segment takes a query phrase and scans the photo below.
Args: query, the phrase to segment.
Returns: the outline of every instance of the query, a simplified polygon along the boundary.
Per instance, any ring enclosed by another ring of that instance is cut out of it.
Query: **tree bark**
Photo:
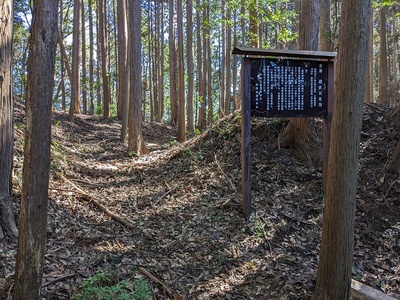
[[[395,6],[393,6],[391,10],[392,18],[392,28],[393,26],[392,34],[392,38],[393,48],[392,46],[393,54],[393,58],[392,62],[393,66],[393,71],[391,85],[391,106],[395,106],[397,104],[398,100],[398,90],[397,69],[397,42],[396,19],[396,15]]]
[[[379,59],[380,57],[379,76],[379,103],[382,105],[389,105],[388,82],[388,72],[387,55],[387,51],[386,26],[386,11],[387,11],[386,7],[382,7],[380,10],[380,50]]]
[[[52,98],[54,83],[54,71],[57,34],[57,1],[51,0],[35,0],[33,4],[32,22],[28,63],[28,70],[25,138],[23,172],[23,180],[21,202],[19,217],[19,234],[16,265],[15,281],[13,299],[39,299],[43,273],[47,231],[47,210],[49,177],[51,130],[51,116]]]
[[[224,101],[225,115],[229,114],[231,110],[230,106],[231,102],[231,50],[232,52],[231,45],[231,40],[232,38],[230,20],[231,22],[231,10],[229,7],[229,3],[226,9],[226,19],[227,21],[225,25],[226,29],[225,28],[226,32],[225,57],[225,80],[224,78],[225,94],[224,92],[225,97]]]
[[[126,0],[118,0],[117,10],[118,22],[118,60],[119,88],[117,104],[117,118],[122,119],[123,115],[123,111],[125,95],[125,87],[127,80],[126,76],[127,60],[127,33]]]
[[[211,125],[213,121],[213,112],[214,114],[213,105],[213,101],[212,96],[213,92],[212,75],[212,65],[211,52],[210,31],[211,33],[210,26],[210,0],[206,0],[206,3],[204,9],[204,13],[207,24],[206,29],[204,33],[205,42],[204,43],[205,50],[206,52],[204,58],[203,71],[206,78],[206,88],[207,104],[208,114],[207,121],[208,125]]]
[[[321,161],[320,148],[317,142],[314,123],[309,118],[292,118],[282,134],[281,141],[281,147],[291,147],[297,155],[305,162],[309,165],[313,165],[318,166]],[[299,49],[315,51],[318,49],[320,19],[319,19],[321,8],[321,0],[305,0],[301,2],[299,42]]]
[[[204,54],[204,43],[202,43],[203,32],[204,28],[201,24],[202,24],[200,5],[200,0],[196,0],[196,5],[198,9],[196,9],[196,43],[197,47],[196,51],[197,69],[197,86],[198,100],[199,104],[197,125],[200,129],[204,129],[206,126],[206,95],[205,78],[204,80],[205,75],[203,71],[204,69],[204,62],[203,58]]]
[[[187,130],[192,133],[193,133],[195,129],[194,120],[193,93],[194,95],[194,73],[193,50],[193,0],[187,0],[187,60],[188,83],[187,92]]]
[[[90,114],[94,114],[94,63],[93,65],[94,57],[94,42],[93,21],[93,0],[89,0],[88,3],[88,11],[89,17],[88,15],[89,27],[89,82],[88,86],[89,90],[89,112]]]
[[[177,79],[178,75],[177,74],[177,57],[175,43],[174,20],[174,10],[175,0],[169,0],[169,53],[170,67],[169,65],[170,73],[170,97],[171,119],[171,125],[174,126],[178,123],[178,100]]]
[[[178,58],[177,62],[178,64],[178,125],[177,138],[179,142],[184,142],[186,139],[186,113],[185,90],[185,75],[184,68],[185,70],[184,57],[183,34],[183,7],[182,0],[177,0],[177,30],[178,46],[177,50]]]
[[[106,23],[107,25],[106,18],[106,9],[105,0],[98,0],[99,24],[99,44],[101,55],[102,76],[103,92],[104,96],[103,97],[103,117],[107,118],[110,117],[111,91],[110,90],[108,72],[108,57]]]
[[[85,7],[84,1],[82,1],[81,6],[81,30],[82,44],[81,48],[82,56],[82,95],[83,113],[86,114],[88,113],[87,98],[87,76],[86,71],[87,73],[86,62],[86,32],[85,15],[85,11],[84,7]]]
[[[159,23],[160,23],[159,30],[160,30],[159,35],[159,39],[158,66],[158,80],[159,86],[157,100],[158,101],[157,122],[161,123],[163,119],[164,111],[164,1],[159,0],[159,8],[160,12],[158,13]]]
[[[320,33],[321,39],[321,50],[324,51],[333,51],[332,35],[331,28],[330,10],[331,2],[330,0],[322,0],[321,5],[321,19],[320,17],[321,27]]]
[[[81,9],[81,0],[74,0],[73,30],[72,60],[71,97],[70,107],[69,112],[69,119],[72,120],[75,113],[80,113],[80,39]]]
[[[368,55],[369,55],[368,60],[368,70],[366,74],[366,86],[365,97],[364,102],[368,102],[373,103],[374,101],[374,93],[373,72],[373,29],[373,9],[371,9],[370,24],[369,40]]]
[[[141,116],[142,94],[141,62],[142,64],[141,53],[141,0],[133,0],[128,3],[129,9],[129,23],[130,33],[129,37],[130,49],[130,55],[129,59],[130,65],[130,98],[129,109],[128,128],[129,126],[128,135],[128,152],[131,153],[133,152],[137,155],[146,154],[148,151],[145,145],[142,133],[142,120]]]
[[[12,188],[13,149],[14,136],[13,133],[13,108],[12,79],[12,45],[13,41],[12,37],[13,27],[13,1],[9,0],[0,0],[0,14],[2,17],[0,20],[0,106],[0,225],[0,239],[1,237],[1,227],[11,238],[16,239],[18,234],[14,218],[13,210],[11,202]]]
[[[365,76],[367,69],[371,0],[343,0],[340,24],[339,48],[337,60],[334,102],[334,110],[331,133],[331,145],[329,155],[329,171],[327,181],[321,248],[316,287],[313,299],[350,299],[351,293],[351,281],[354,235],[354,225],[357,185],[359,150],[365,88]]]

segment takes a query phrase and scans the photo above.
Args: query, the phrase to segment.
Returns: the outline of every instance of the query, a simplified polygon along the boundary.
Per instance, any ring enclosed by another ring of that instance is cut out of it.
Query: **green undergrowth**
[[[152,299],[152,294],[148,282],[142,278],[137,278],[133,280],[119,280],[118,277],[107,272],[102,271],[84,280],[79,286],[76,294],[72,296],[71,300],[84,300],[88,299],[107,300],[143,300]]]

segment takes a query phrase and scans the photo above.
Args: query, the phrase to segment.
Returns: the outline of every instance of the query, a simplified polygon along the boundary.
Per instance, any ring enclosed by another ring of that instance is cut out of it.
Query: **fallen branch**
[[[152,281],[160,286],[162,290],[168,294],[172,299],[177,300],[183,300],[183,297],[176,293],[175,293],[169,288],[160,280],[153,275],[143,267],[139,267],[139,271],[149,278]]]
[[[97,201],[93,199],[93,196],[83,190],[76,184],[72,182],[63,176],[60,175],[64,181],[68,182],[75,189],[67,191],[72,192],[78,193],[81,195],[81,199],[93,204],[102,211],[108,215],[113,219],[124,226],[130,229],[134,229],[135,227],[134,225],[120,216],[113,212],[108,209],[108,208],[101,204]],[[62,190],[60,189],[51,188],[49,189],[56,190]]]
[[[367,300],[396,300],[396,299],[368,286],[361,283],[357,281],[352,279],[351,283],[352,295],[353,300],[354,299]]]
[[[62,276],[61,276],[51,281],[47,282],[46,283],[42,285],[42,289],[43,288],[57,282],[65,280],[76,276],[75,274],[70,274]]]

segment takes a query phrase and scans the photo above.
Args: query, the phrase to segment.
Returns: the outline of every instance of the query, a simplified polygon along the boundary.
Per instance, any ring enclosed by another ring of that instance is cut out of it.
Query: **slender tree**
[[[142,120],[141,116],[142,112],[141,108],[142,106],[142,82],[141,78],[142,74],[141,69],[141,65],[142,61],[141,56],[141,0],[131,0],[129,3],[129,37],[130,49],[129,53],[130,71],[130,98],[128,124],[129,129],[128,132],[128,152],[130,153],[134,152],[138,155],[149,153],[145,145],[142,133]]]
[[[315,127],[310,118],[291,118],[282,135],[281,147],[290,147],[307,163],[317,165],[320,163],[320,153],[316,138]],[[315,51],[318,49],[319,39],[319,35],[321,0],[305,0],[301,2],[299,42],[299,49]]]
[[[117,10],[118,20],[118,63],[119,85],[119,90],[117,104],[117,117],[122,120],[123,114],[123,105],[125,97],[125,87],[127,79],[126,77],[127,59],[127,33],[126,0],[118,0]]]
[[[188,77],[187,100],[187,130],[190,132],[194,132],[195,127],[194,124],[194,109],[193,105],[194,85],[194,73],[193,50],[193,0],[187,0],[187,31],[186,29],[187,35],[187,67]]]
[[[82,95],[83,113],[86,114],[88,113],[87,98],[87,81],[86,54],[86,24],[85,19],[86,21],[85,14],[85,6],[84,1],[82,1],[81,6],[81,27],[82,45],[81,49],[82,55],[82,78],[81,82],[82,86]]]
[[[177,57],[175,43],[174,17],[174,12],[175,0],[169,0],[169,57],[170,63],[169,67],[170,83],[170,95],[171,117],[171,125],[175,126],[178,121],[178,90],[177,83],[178,85]]]
[[[185,70],[184,57],[183,32],[183,7],[182,0],[177,0],[177,51],[178,57],[177,61],[178,71],[178,127],[177,138],[180,143],[186,140],[186,112],[185,89],[185,75],[184,68]]]
[[[80,113],[80,39],[81,9],[82,5],[81,4],[81,0],[74,0],[73,32],[72,59],[72,66],[71,97],[69,113],[69,118],[72,119],[75,113]]]
[[[368,71],[366,74],[366,86],[365,97],[364,101],[373,103],[374,101],[374,93],[373,72],[373,55],[374,51],[373,38],[373,30],[374,32],[373,23],[373,9],[371,9],[370,24],[369,40],[368,55],[369,55],[368,62]]]
[[[396,7],[394,4],[391,8],[392,24],[392,51],[393,49],[392,62],[393,67],[392,70],[391,91],[391,106],[393,106],[397,104],[398,94],[398,85],[397,74],[398,76],[397,68],[398,70],[397,61],[397,44],[398,42],[396,28]]]
[[[64,60],[65,60],[63,51],[65,52],[64,46],[61,38],[59,41],[60,49],[61,53],[60,58],[60,73],[61,79],[60,77],[61,85],[61,95],[62,99],[61,101],[62,111],[66,111],[66,98],[65,77],[65,64]],[[59,17],[59,32],[63,32],[64,23],[63,20],[64,16],[63,9],[63,2],[64,1],[60,0]]]
[[[164,39],[164,1],[158,0],[159,2],[158,8],[159,13],[157,14],[159,21],[159,32],[158,36],[159,36],[158,40],[159,44],[158,59],[157,68],[158,66],[158,79],[157,81],[159,85],[158,94],[157,99],[158,97],[158,102],[157,109],[158,107],[157,116],[157,122],[162,122],[163,117],[164,113],[164,62],[165,58],[164,51],[165,46]]]
[[[323,231],[316,287],[313,299],[351,299],[351,281],[354,235],[354,226],[356,199],[359,150],[365,88],[365,75],[367,69],[371,0],[342,0],[339,41],[340,41],[337,59],[334,104],[334,111],[331,134],[331,145],[329,155],[329,170],[327,183],[323,227]]]
[[[15,225],[14,216],[11,202],[12,186],[13,149],[13,113],[12,74],[12,45],[13,41],[12,37],[13,27],[13,1],[9,0],[0,0],[0,14],[2,18],[0,21],[0,225],[0,236],[2,236],[2,227],[7,234],[15,240],[17,236],[17,229]]]
[[[202,30],[204,30],[201,25],[202,21],[201,16],[201,5],[200,0],[196,0],[196,45],[197,45],[196,49],[197,71],[197,79],[198,101],[200,106],[198,112],[198,118],[197,125],[200,129],[204,129],[206,126],[207,117],[206,116],[206,92],[204,68],[204,59],[203,61],[204,51],[202,45],[206,45],[202,40]]]
[[[94,113],[94,80],[94,62],[93,64],[94,56],[94,41],[93,20],[93,0],[89,0],[88,3],[88,11],[89,33],[89,78],[88,82],[89,96],[89,109],[90,115]]]
[[[26,109],[26,119],[22,191],[19,218],[19,231],[14,290],[13,299],[39,299],[42,280],[47,231],[47,213],[50,155],[51,129],[51,112],[54,81],[54,72],[57,35],[57,0],[33,0],[32,22],[28,63],[28,71]]]
[[[106,0],[98,0],[99,29],[98,36],[99,34],[99,45],[101,56],[101,62],[102,70],[101,68],[102,79],[103,95],[103,116],[106,118],[110,117],[110,113],[111,95],[109,80],[109,75],[108,77],[109,72],[108,67],[109,69],[108,60],[109,57],[108,52],[108,46],[107,48],[108,43],[106,27],[107,22],[106,19]]]
[[[386,15],[387,7],[383,6],[380,10],[380,27],[379,25],[380,30],[379,34],[380,36],[379,69],[379,103],[383,105],[389,105],[390,101],[389,100],[389,92],[388,73],[387,50],[386,26]]]

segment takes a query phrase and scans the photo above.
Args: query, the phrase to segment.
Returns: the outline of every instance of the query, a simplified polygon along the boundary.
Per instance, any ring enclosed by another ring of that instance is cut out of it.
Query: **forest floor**
[[[320,246],[324,197],[322,191],[322,169],[305,166],[286,149],[277,146],[278,135],[287,121],[281,119],[253,120],[252,128],[252,215],[247,222],[241,212],[240,177],[240,130],[236,115],[232,115],[217,123],[212,128],[183,144],[175,143],[175,130],[167,125],[145,123],[143,127],[145,139],[151,153],[138,157],[127,157],[125,146],[119,142],[121,122],[114,118],[106,119],[90,116],[78,116],[72,124],[64,113],[52,112],[52,153],[48,221],[48,236],[43,283],[43,299],[69,299],[79,291],[78,286],[85,279],[101,271],[109,272],[117,280],[144,278],[150,286],[153,299],[310,299],[315,283]],[[386,173],[385,167],[398,139],[398,130],[387,120],[391,110],[375,105],[367,105],[364,110],[357,202],[353,278],[395,297],[400,297],[400,180],[398,175]],[[14,193],[14,203],[17,210],[20,197],[22,172],[24,112],[22,104],[16,101]],[[16,244],[0,240],[0,258],[6,269],[6,276],[14,272]],[[318,127],[323,121],[316,120]]]

